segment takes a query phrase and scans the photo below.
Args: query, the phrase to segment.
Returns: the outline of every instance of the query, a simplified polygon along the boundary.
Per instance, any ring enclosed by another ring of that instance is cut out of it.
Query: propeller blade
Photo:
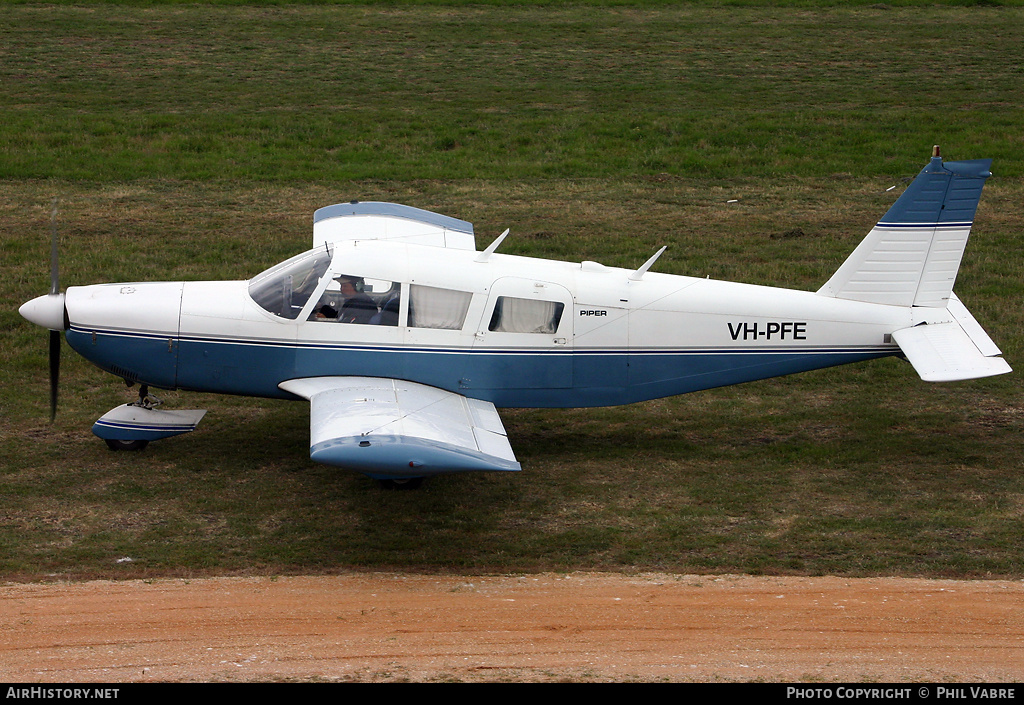
[[[56,414],[59,377],[61,346],[60,341],[62,334],[60,331],[50,331],[49,340],[49,360],[50,382],[50,421],[53,422]]]
[[[57,206],[58,200],[55,196],[51,216],[51,294],[59,294],[58,250],[57,219]]]
[[[58,257],[58,241],[56,221],[57,213],[57,201],[55,197],[51,218],[51,292],[26,302],[19,307],[19,312],[26,320],[50,330],[49,341],[50,396],[51,422],[55,419],[58,389],[61,346],[60,339],[64,331],[69,328],[69,320],[65,303],[65,295],[59,292]]]
[[[55,419],[58,393],[61,345],[61,331],[51,330],[49,337],[50,406],[50,418],[51,424]],[[57,222],[58,199],[54,197],[51,215],[51,295],[59,295],[58,243]],[[63,300],[60,306],[63,310]]]

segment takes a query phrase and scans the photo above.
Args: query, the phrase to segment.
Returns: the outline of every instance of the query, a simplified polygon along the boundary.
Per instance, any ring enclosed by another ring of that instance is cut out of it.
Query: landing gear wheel
[[[414,478],[388,479],[377,480],[382,489],[393,490],[414,490],[419,488],[422,484],[425,478],[421,477],[412,477]]]
[[[141,451],[147,446],[149,441],[145,440],[128,440],[104,439],[109,449],[113,451]]]

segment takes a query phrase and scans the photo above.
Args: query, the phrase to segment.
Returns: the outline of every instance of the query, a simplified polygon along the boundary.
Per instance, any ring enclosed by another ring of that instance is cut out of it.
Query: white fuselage
[[[629,279],[632,272],[591,262],[571,263],[495,254],[481,260],[478,252],[381,240],[334,242],[332,257],[323,259],[324,271],[302,283],[293,275],[264,278],[255,301],[249,281],[107,284],[67,290],[68,341],[82,355],[121,377],[159,387],[262,396],[291,397],[277,386],[288,379],[340,375],[404,379],[492,402],[498,406],[590,406],[622,404],[899,353],[890,333],[914,324],[912,308],[838,299],[814,293],[646,272],[639,280]],[[378,313],[375,321],[351,322],[317,314],[323,305],[332,314],[347,301],[338,283],[341,276],[360,279]]]

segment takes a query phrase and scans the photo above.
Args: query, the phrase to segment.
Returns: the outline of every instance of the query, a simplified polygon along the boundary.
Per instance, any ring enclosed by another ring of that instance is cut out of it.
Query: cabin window
[[[466,292],[419,285],[410,285],[408,326],[418,328],[447,329],[462,329],[472,297],[471,292]]]
[[[400,302],[400,283],[345,274],[332,275],[332,276],[318,302],[311,312],[309,320],[313,321],[392,326],[398,326]]]
[[[489,330],[495,332],[554,334],[557,330],[565,305],[559,302],[499,296],[490,321]]]
[[[285,319],[295,320],[298,316],[330,265],[333,253],[329,245],[301,254],[275,266],[254,277],[249,284],[248,291],[253,300],[268,312]]]

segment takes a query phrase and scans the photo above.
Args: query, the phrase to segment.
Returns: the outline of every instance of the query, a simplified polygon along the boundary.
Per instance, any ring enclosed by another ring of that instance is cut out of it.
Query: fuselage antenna
[[[490,256],[498,247],[509,233],[511,229],[506,229],[498,238],[475,258],[475,262],[486,262]]]
[[[629,280],[634,281],[639,281],[643,276],[661,255],[667,248],[667,246],[663,246],[639,268],[628,277]]]

